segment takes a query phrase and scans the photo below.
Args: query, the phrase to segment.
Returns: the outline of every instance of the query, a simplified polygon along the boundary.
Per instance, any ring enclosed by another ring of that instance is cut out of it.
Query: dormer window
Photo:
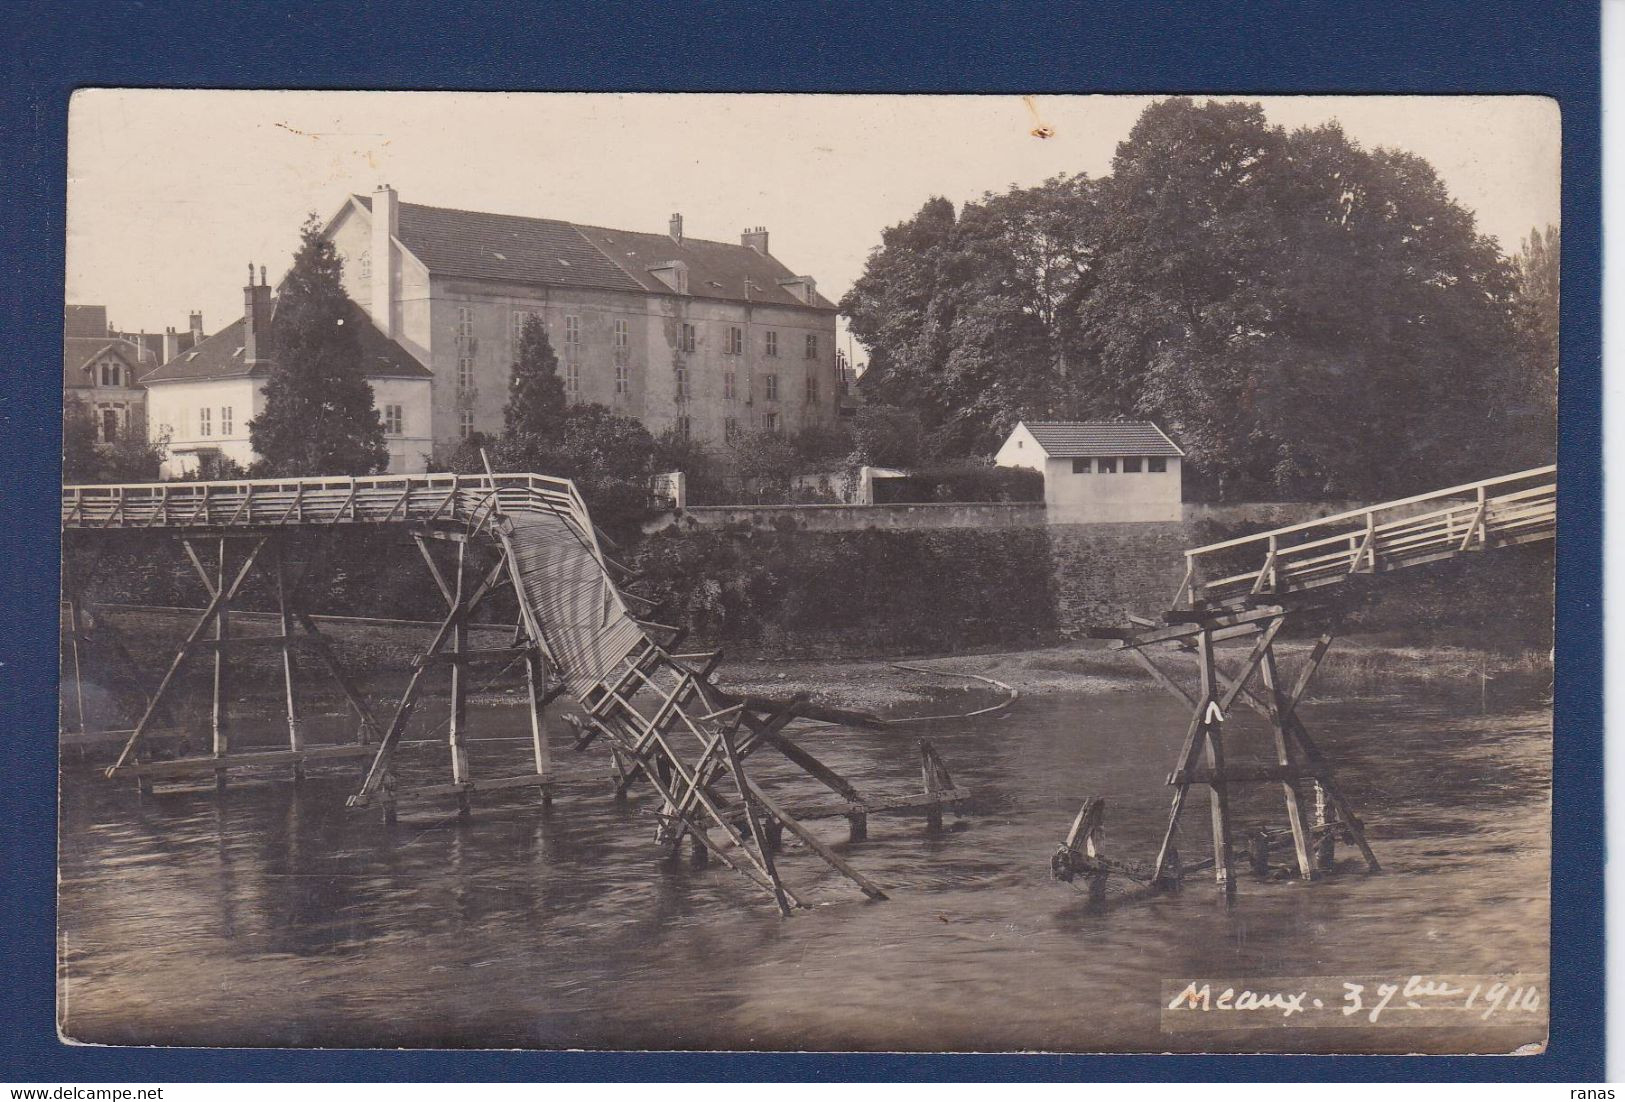
[[[99,371],[100,385],[112,387],[123,386],[123,380],[122,365],[118,360],[101,360],[98,365]]]
[[[679,260],[673,260],[647,266],[646,270],[665,285],[669,290],[685,295],[689,293],[689,276],[687,263]]]

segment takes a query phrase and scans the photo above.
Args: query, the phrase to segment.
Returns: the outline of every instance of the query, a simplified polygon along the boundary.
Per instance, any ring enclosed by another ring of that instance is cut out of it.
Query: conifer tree
[[[269,330],[273,366],[266,384],[264,412],[249,423],[250,439],[263,473],[275,476],[366,474],[384,469],[388,460],[383,428],[364,369],[361,329],[367,322],[341,286],[342,262],[331,241],[324,238],[319,219],[313,213],[301,230],[301,245],[282,284]]]
[[[562,434],[567,405],[564,385],[558,374],[558,360],[541,322],[532,315],[524,322],[510,383],[509,398],[504,410],[504,435],[510,437],[528,436],[544,441],[556,440]]]

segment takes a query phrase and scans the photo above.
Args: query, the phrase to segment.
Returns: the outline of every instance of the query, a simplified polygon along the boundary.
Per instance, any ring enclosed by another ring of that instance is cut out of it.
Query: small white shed
[[[1044,473],[1045,499],[1051,522],[1178,522],[1181,518],[1183,451],[1153,422],[1056,422],[1020,421],[996,454],[995,461],[1000,466],[1027,467]]]

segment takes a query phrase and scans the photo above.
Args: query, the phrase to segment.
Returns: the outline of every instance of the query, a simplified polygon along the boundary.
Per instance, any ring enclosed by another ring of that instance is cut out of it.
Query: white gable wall
[[[995,455],[995,465],[1010,467],[1023,467],[1043,471],[1047,455],[1024,423],[1019,423]]]

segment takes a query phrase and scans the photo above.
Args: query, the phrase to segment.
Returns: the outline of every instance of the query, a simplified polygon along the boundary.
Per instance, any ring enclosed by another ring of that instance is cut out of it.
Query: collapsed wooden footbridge
[[[152,532],[191,565],[207,601],[128,731],[98,733],[121,740],[108,777],[132,776],[145,791],[159,777],[212,776],[222,785],[234,769],[288,769],[297,777],[317,763],[366,762],[365,773],[348,804],[379,807],[390,820],[402,798],[449,798],[464,814],[479,795],[531,788],[550,801],[555,781],[543,708],[567,692],[582,708],[575,750],[599,741],[608,746],[617,796],[645,783],[659,796],[657,842],[674,850],[687,838],[699,857],[712,856],[756,883],[786,915],[803,901],[779,873],[777,857],[785,830],[871,899],[886,894],[805,825],[810,818],[845,817],[852,841],[864,840],[872,813],[916,814],[940,828],[942,811],[965,799],[929,742],[919,742],[923,791],[885,797],[866,792],[792,739],[785,729],[798,716],[866,727],[883,722],[868,714],[816,706],[803,695],[781,700],[729,693],[712,680],[722,652],[681,653],[682,631],[634,615],[623,569],[605,554],[586,507],[570,481],[533,474],[438,475],[67,486],[61,492],[66,618],[75,736],[88,741],[83,665],[92,648],[134,661],[109,622],[88,628],[83,596],[91,578],[69,566],[73,551],[116,533]],[[446,611],[387,719],[380,722],[307,606],[308,591],[332,542],[357,529],[394,530],[413,542]],[[480,664],[523,665],[531,724],[532,768],[508,776],[474,776],[468,755],[470,676]],[[283,749],[234,751],[231,736],[231,654],[268,647],[280,655],[288,743]],[[449,671],[446,781],[407,792],[399,788],[395,756],[434,671]],[[208,754],[165,758],[150,753],[162,723],[172,723],[177,677],[188,662],[212,663]],[[312,661],[335,681],[358,722],[354,743],[317,745],[307,740],[299,693]],[[268,576],[278,609],[272,635],[234,632],[233,607],[255,570]],[[747,763],[769,749],[828,791],[811,804],[760,783]],[[511,590],[518,613],[509,646],[483,649],[469,645],[476,614],[499,591]]]
[[[1292,873],[1308,881],[1332,865],[1337,841],[1355,846],[1369,871],[1380,870],[1360,820],[1337,778],[1332,760],[1305,727],[1299,706],[1337,634],[1340,607],[1353,581],[1488,551],[1551,540],[1556,538],[1556,466],[1544,466],[1187,550],[1183,580],[1160,621],[1131,616],[1127,625],[1094,631],[1130,654],[1160,686],[1190,710],[1190,723],[1166,783],[1174,789],[1167,827],[1149,865],[1107,857],[1102,851],[1105,804],[1100,796],[1087,800],[1052,859],[1052,874],[1067,882],[1082,877],[1091,895],[1104,901],[1108,889],[1136,896],[1171,887],[1186,874],[1211,868],[1222,889],[1233,892],[1234,835],[1229,795],[1233,786],[1250,783],[1279,784],[1285,807],[1286,829],[1260,829],[1243,840],[1252,870],[1270,875],[1272,849],[1290,848]],[[1256,712],[1272,731],[1274,755],[1270,761],[1244,764],[1226,758],[1223,726],[1237,704]],[[1175,846],[1191,787],[1208,788],[1213,858],[1185,864]],[[1317,620],[1322,630],[1293,678],[1282,677],[1275,644],[1289,621]],[[1221,663],[1215,644],[1248,637],[1254,641],[1238,665]],[[1171,651],[1195,655],[1195,679],[1156,657]]]

